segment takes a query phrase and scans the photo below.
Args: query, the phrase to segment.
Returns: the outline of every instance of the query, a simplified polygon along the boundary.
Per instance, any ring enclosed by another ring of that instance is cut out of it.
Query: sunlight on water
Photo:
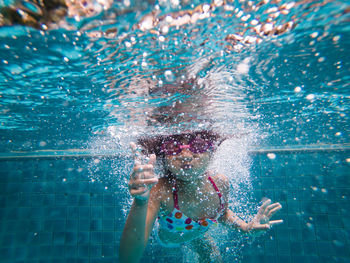
[[[136,125],[140,133],[149,133],[145,127],[150,115],[160,107],[170,105],[175,102],[201,105],[203,100],[207,103],[201,114],[214,121],[221,131],[224,127],[229,134],[241,123],[246,126],[260,126],[259,130],[267,145],[279,145],[345,142],[347,138],[342,129],[348,122],[348,97],[344,89],[347,82],[346,73],[349,63],[345,57],[348,30],[342,26],[347,20],[347,5],[341,2],[327,3],[320,1],[307,2],[273,1],[269,3],[249,1],[235,2],[214,1],[210,5],[197,2],[159,2],[153,5],[134,1],[119,3],[112,7],[107,2],[98,23],[95,19],[86,20],[80,15],[62,21],[61,26],[66,29],[50,29],[50,23],[46,24],[47,29],[35,30],[29,27],[3,27],[0,31],[3,41],[1,48],[1,95],[4,102],[1,118],[3,130],[12,129],[12,136],[4,135],[3,150],[15,149],[30,150],[85,145],[92,133],[99,135],[119,131],[123,134],[133,132]],[[194,88],[163,88],[170,84],[179,85],[188,82]],[[22,141],[27,131],[32,131],[30,140]],[[36,140],[39,136],[46,142],[45,148]],[[318,119],[323,119],[324,127],[316,127]],[[316,130],[316,137],[307,135]],[[328,19],[338,13],[335,20]],[[320,11],[329,13],[329,18]],[[50,130],[45,136],[44,129]],[[63,112],[60,117],[55,112]],[[315,14],[314,9],[321,10]]]

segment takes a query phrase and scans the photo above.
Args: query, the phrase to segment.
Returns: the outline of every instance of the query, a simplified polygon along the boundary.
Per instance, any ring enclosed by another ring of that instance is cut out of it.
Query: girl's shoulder
[[[229,190],[229,181],[228,177],[223,174],[219,173],[212,173],[210,176],[213,180],[220,191],[221,192],[225,195],[228,194]]]
[[[229,181],[228,177],[223,174],[219,173],[211,173],[210,176],[215,182],[215,183],[219,184],[223,186],[229,185]]]
[[[153,198],[157,199],[160,205],[160,210],[164,212],[169,212],[173,209],[174,205],[173,200],[173,185],[170,179],[166,177],[161,177],[163,178],[159,178],[158,182],[152,189],[153,195],[152,193]]]

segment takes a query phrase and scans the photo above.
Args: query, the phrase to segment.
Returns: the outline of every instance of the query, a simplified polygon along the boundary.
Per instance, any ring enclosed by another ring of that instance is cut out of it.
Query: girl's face
[[[194,136],[170,137],[163,142],[163,151],[165,154],[165,160],[166,168],[170,170],[171,173],[179,179],[185,181],[191,181],[200,179],[204,174],[209,164],[211,158],[213,147],[211,141],[204,139],[199,135]]]

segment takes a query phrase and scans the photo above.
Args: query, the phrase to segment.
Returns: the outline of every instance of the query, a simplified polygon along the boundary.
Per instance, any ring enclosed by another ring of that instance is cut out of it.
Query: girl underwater
[[[134,199],[126,221],[120,243],[120,262],[139,262],[142,256],[155,222],[158,226],[158,239],[163,246],[170,247],[175,247],[185,243],[189,245],[199,256],[199,262],[222,262],[219,250],[213,241],[206,233],[209,228],[214,227],[221,223],[245,232],[250,232],[269,229],[272,225],[281,224],[282,220],[269,220],[282,206],[278,203],[271,204],[271,200],[266,200],[262,205],[252,221],[247,223],[238,217],[230,210],[227,202],[229,193],[229,180],[225,175],[213,173],[207,169],[215,150],[222,141],[216,133],[209,131],[200,131],[196,132],[176,134],[169,136],[160,136],[153,140],[140,139],[139,143],[150,155],[147,163],[142,162],[136,143],[131,143],[135,164],[129,182],[129,191]],[[164,177],[157,178],[154,171],[154,165],[157,158],[161,160],[164,166]]]

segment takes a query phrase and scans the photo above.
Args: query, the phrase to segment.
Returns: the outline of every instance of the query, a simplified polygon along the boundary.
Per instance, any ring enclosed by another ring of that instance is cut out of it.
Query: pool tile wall
[[[93,160],[77,160],[69,159],[50,160],[42,159],[38,160],[6,161],[0,162],[0,216],[1,220],[0,231],[0,262],[14,263],[19,262],[118,262],[118,244],[124,218],[123,214],[124,204],[120,200],[128,200],[121,197],[122,191],[120,187],[124,184],[116,174],[115,179],[107,183],[99,182],[96,178],[103,175],[92,177],[88,168]],[[115,162],[106,161],[100,173],[113,173]]]
[[[253,160],[253,165],[260,168],[256,172],[253,183],[257,200],[268,196],[274,201],[278,201],[283,205],[283,209],[274,217],[284,219],[284,224],[272,228],[266,235],[256,239],[254,243],[246,246],[242,252],[243,256],[242,262],[281,262],[285,263],[322,262],[350,262],[350,152],[311,152],[294,154],[288,153],[283,153],[272,155],[264,154],[256,155]]]
[[[118,262],[118,246],[126,212],[129,206],[124,167],[130,170],[130,163],[126,160],[104,160],[96,162],[91,159],[45,159],[35,160],[14,160],[0,161],[0,263],[39,262]],[[251,243],[247,242],[234,256],[227,252],[226,246],[231,244],[221,240],[220,245],[225,262],[240,261],[245,263],[254,262],[350,262],[350,179],[349,152],[313,152],[308,153],[287,153],[271,155],[261,154],[252,155],[252,172],[254,195],[256,202],[265,196],[282,203],[283,208],[275,217],[284,219],[284,224],[275,227]],[[190,262],[181,249],[169,249],[160,247],[153,238],[146,250],[142,262]]]

